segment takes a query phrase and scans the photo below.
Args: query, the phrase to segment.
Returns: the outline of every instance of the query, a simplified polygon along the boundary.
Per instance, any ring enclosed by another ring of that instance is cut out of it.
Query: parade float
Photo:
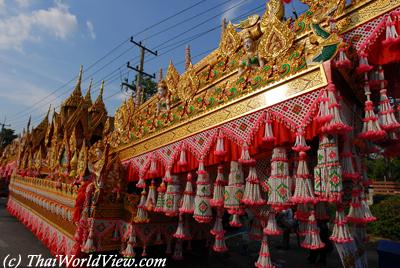
[[[8,210],[19,219],[56,254],[75,254],[118,250],[123,256],[132,257],[137,252],[146,257],[146,247],[161,244],[174,259],[181,259],[193,240],[208,240],[213,251],[222,252],[227,250],[223,218],[229,214],[229,226],[241,227],[246,214],[256,215],[250,230],[250,238],[261,241],[259,257],[255,264],[259,268],[272,267],[267,237],[281,234],[275,216],[283,210],[292,208],[299,223],[298,233],[303,238],[302,247],[314,250],[325,247],[319,236],[318,221],[330,221],[333,227],[331,236],[345,267],[365,267],[364,245],[367,240],[366,225],[375,219],[370,213],[366,199],[369,178],[363,159],[370,153],[393,155],[399,152],[399,104],[400,18],[400,0],[352,1],[303,1],[310,9],[295,19],[284,19],[285,1],[270,0],[263,16],[253,15],[238,24],[223,23],[219,47],[197,63],[192,65],[190,51],[186,52],[185,72],[179,74],[171,60],[164,77],[160,71],[157,94],[141,104],[133,96],[123,102],[113,117],[108,117],[101,94],[92,105],[89,88],[84,98],[81,91],[82,70],[72,95],[62,105],[59,113],[55,111],[50,122],[48,116],[35,128],[26,131],[6,149],[1,160],[3,176],[11,176]],[[336,213],[327,213],[328,207]]]

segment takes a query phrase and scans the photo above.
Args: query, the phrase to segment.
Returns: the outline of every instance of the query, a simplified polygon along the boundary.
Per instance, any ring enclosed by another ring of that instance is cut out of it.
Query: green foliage
[[[395,158],[371,157],[373,158],[367,159],[366,164],[368,168],[368,173],[370,178],[376,180],[384,180],[385,178],[389,180],[399,180],[400,178],[400,158],[397,157]]]
[[[378,219],[377,221],[369,224],[369,232],[376,236],[390,239],[395,240],[400,240],[400,196],[391,196],[378,203],[371,206],[371,211],[374,216]]]
[[[12,129],[6,128],[2,128],[0,134],[0,148],[3,148],[10,144],[16,137],[17,139],[17,135],[15,135],[15,131]]]
[[[148,99],[156,93],[157,93],[157,84],[152,78],[148,77],[144,77],[143,79],[142,77],[142,83],[141,83],[143,88],[144,94],[144,101],[148,100]]]

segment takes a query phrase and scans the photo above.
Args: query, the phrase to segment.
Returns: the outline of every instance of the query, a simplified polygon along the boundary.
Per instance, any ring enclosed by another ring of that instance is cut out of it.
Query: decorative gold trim
[[[239,98],[234,102],[228,103],[202,113],[193,117],[183,122],[162,130],[144,139],[119,149],[118,151],[121,159],[125,160],[174,142],[232,120],[265,108],[307,92],[323,87],[327,85],[327,79],[322,65],[317,65],[295,75],[251,93],[245,95]]]

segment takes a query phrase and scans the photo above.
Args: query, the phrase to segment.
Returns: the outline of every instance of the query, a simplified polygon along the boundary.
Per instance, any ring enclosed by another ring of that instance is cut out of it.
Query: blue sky
[[[84,94],[90,78],[94,79],[93,98],[97,96],[101,79],[106,78],[104,97],[108,112],[112,115],[125,96],[120,91],[120,81],[127,76],[125,64],[129,59],[135,66],[140,50],[126,40],[133,35],[186,8],[186,11],[135,36],[135,41],[142,41],[148,48],[160,51],[158,57],[146,54],[145,71],[156,74],[160,68],[166,69],[171,58],[179,71],[183,72],[184,47],[190,43],[193,62],[196,62],[209,51],[218,46],[220,34],[219,26],[223,17],[232,20],[238,17],[252,13],[263,14],[266,0],[174,0],[163,1],[159,0],[136,1],[132,0],[91,0],[71,1],[49,0],[0,0],[0,120],[6,119],[18,133],[24,127],[31,113],[33,126],[41,121],[50,103],[55,107],[73,90],[80,63],[84,65],[84,77],[83,88]],[[295,6],[299,13],[305,10],[305,6],[295,2],[286,6],[287,16],[291,14],[292,6]],[[115,47],[112,53],[92,66],[90,66]],[[129,72],[128,76],[131,80],[135,73]]]

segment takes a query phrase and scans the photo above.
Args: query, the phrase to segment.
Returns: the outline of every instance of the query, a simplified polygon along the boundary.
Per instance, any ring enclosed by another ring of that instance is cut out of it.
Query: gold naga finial
[[[98,98],[101,98],[102,100],[103,94],[105,81],[103,79],[102,82],[100,89],[100,92]]]
[[[225,17],[222,19],[221,26],[221,34],[224,32],[227,26],[227,20]]]
[[[48,119],[50,114],[51,106],[51,105],[50,103],[46,116],[47,120]]]
[[[82,95],[81,90],[81,85],[83,73],[83,65],[80,65],[80,69],[78,77],[77,83],[74,90],[72,94],[75,95]]]
[[[91,95],[91,89],[93,81],[93,78],[92,78],[89,83],[85,97],[85,101],[90,105],[92,104]]]
[[[30,131],[31,119],[31,115],[30,115],[28,120],[27,127],[27,133],[31,132]]]
[[[160,68],[159,73],[158,83],[159,82],[161,82],[163,78],[163,73],[162,68]]]
[[[185,70],[186,70],[190,67],[191,63],[191,58],[190,45],[187,45],[185,49]]]

